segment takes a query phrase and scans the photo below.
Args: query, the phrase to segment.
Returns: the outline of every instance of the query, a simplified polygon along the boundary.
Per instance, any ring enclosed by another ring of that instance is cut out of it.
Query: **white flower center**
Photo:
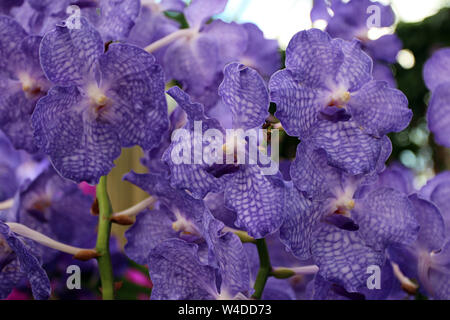
[[[332,208],[333,212],[337,214],[341,214],[347,217],[350,217],[350,211],[354,209],[355,205],[355,202],[353,197],[354,195],[355,189],[353,186],[349,186],[344,189],[345,190],[340,189],[335,192],[336,196],[335,200],[332,203]]]
[[[349,101],[351,97],[351,95],[349,91],[343,87],[340,87],[332,91],[327,100],[328,102],[327,106],[334,106],[340,108],[342,108],[346,106],[346,105]]]

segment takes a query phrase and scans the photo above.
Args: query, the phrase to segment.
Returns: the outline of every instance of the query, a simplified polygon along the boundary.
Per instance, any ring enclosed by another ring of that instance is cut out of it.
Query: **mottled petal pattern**
[[[138,47],[122,44],[112,44],[106,53],[100,57],[99,63],[102,74],[102,80],[109,89],[105,94],[114,101],[110,113],[114,113],[111,122],[115,125],[123,147],[129,147],[139,144],[145,151],[153,148],[161,142],[161,133],[168,129],[168,120],[166,99],[164,93],[165,84],[163,70],[155,61],[154,57]]]
[[[214,38],[204,34],[201,34],[196,37],[191,39],[180,39],[172,44],[168,47],[164,57],[164,65],[168,74],[181,83],[184,89],[188,90],[190,94],[201,96],[204,92],[214,81],[217,74],[221,70],[218,44]]]
[[[304,82],[310,86],[318,87],[321,86],[326,86],[335,79],[340,67],[344,61],[345,56],[337,42],[334,42],[328,34],[317,29],[311,29],[306,31],[302,31],[296,34],[291,40],[286,50],[286,68],[295,71],[298,76],[300,81]]]
[[[372,79],[372,60],[361,48],[360,42],[356,40],[350,41],[345,41],[341,39],[334,39],[332,43],[337,43],[344,55],[344,59],[337,75],[337,81],[345,86],[351,92],[358,90],[364,84]]]
[[[112,161],[119,156],[121,151],[120,145],[117,143],[119,138],[112,126],[105,122],[93,121],[84,117],[85,113],[79,111],[84,109],[82,96],[75,87],[54,87],[47,96],[41,99],[38,103],[32,118],[35,140],[40,149],[51,157],[53,164],[60,174],[67,178],[78,182],[85,181],[93,184],[98,182],[99,177],[107,174],[114,165]]]
[[[168,93],[188,115],[188,122],[185,126],[178,141],[173,141],[163,156],[163,160],[168,164],[171,169],[171,175],[170,180],[173,187],[180,189],[186,189],[190,191],[196,199],[204,198],[208,192],[218,192],[223,190],[224,186],[224,181],[220,177],[216,177],[210,170],[210,165],[204,162],[203,151],[210,143],[202,140],[194,132],[196,121],[202,133],[209,129],[214,129],[223,132],[220,124],[217,120],[208,118],[204,115],[203,106],[197,103],[191,102],[189,96],[177,87],[169,89]],[[190,161],[174,162],[174,156],[188,156]]]
[[[7,62],[16,48],[27,35],[26,31],[21,27],[19,23],[12,18],[6,16],[0,15],[0,66],[1,68],[0,77],[3,71],[8,69],[8,64]]]
[[[214,268],[207,266],[201,264],[198,257],[198,246],[195,244],[190,244],[182,240],[176,239],[170,239],[160,243],[160,244],[150,251],[148,258],[148,264],[150,276],[154,285],[151,298],[154,300],[198,300],[213,299],[217,296],[216,281],[216,276]]]
[[[26,274],[31,285],[33,295],[35,299],[42,300],[48,299],[51,291],[50,282],[38,259],[33,255],[31,253],[24,243],[25,242],[12,233],[7,225],[0,221],[0,236],[4,238],[10,247],[15,253],[19,262],[20,268],[23,273]]]
[[[98,1],[98,12],[97,8],[88,6],[82,10],[82,14],[88,18],[90,22],[94,25],[101,34],[105,42],[108,41],[122,40],[126,39],[134,25],[140,11],[140,0],[102,0]]]
[[[172,224],[174,220],[173,216],[166,208],[162,208],[159,210],[145,210],[138,215],[135,222],[131,228],[126,231],[125,236],[127,240],[127,244],[125,246],[125,251],[126,255],[137,263],[146,265],[149,252],[162,241],[172,238],[177,238],[177,233],[172,228]]]
[[[213,253],[218,265],[221,277],[221,283],[220,292],[221,296],[234,298],[239,293],[247,293],[250,289],[250,275],[249,264],[242,244],[239,238],[231,232],[223,232],[224,224],[216,219],[208,212],[204,217],[204,221],[206,233],[206,240],[210,249]]]
[[[391,132],[397,132],[401,131],[407,127],[412,117],[412,112],[408,107],[408,101],[405,95],[399,90],[388,87],[387,83],[382,81],[371,81],[363,86],[361,89],[352,96],[349,102],[349,108],[352,116],[359,125],[367,132],[377,136],[381,136]]]
[[[221,66],[236,60],[236,58],[242,56],[249,40],[248,35],[243,25],[234,22],[228,23],[221,20],[215,20],[204,27],[203,33],[208,35],[208,36],[221,41],[216,41],[218,45],[218,50]]]
[[[285,214],[286,216],[283,223],[280,228],[280,239],[295,256],[302,260],[308,259],[311,255],[312,236],[315,227],[320,218],[320,210],[311,201],[306,198],[294,187],[290,187],[286,192]]]
[[[429,200],[435,204],[439,209],[444,219],[447,231],[446,234],[450,231],[450,180],[447,180],[440,183],[435,187],[430,196]]]
[[[236,226],[245,230],[252,236],[256,238],[262,238],[278,229],[283,221],[283,210],[284,206],[283,202],[285,191],[285,187],[281,179],[276,176],[263,175],[259,167],[255,165],[241,166],[239,171],[235,173],[231,179],[227,184],[225,191],[225,197],[226,205],[235,211],[237,215]]]
[[[83,85],[86,80],[91,80],[92,73],[96,67],[99,57],[104,51],[104,45],[101,37],[97,30],[92,27],[86,19],[82,18],[80,19],[81,29],[70,29],[66,27],[57,26],[56,29],[46,34],[42,41],[40,51],[40,56],[42,67],[47,78],[55,84],[60,86]]]
[[[438,208],[429,201],[421,199],[415,193],[408,198],[413,204],[415,211],[417,220],[420,226],[417,242],[419,246],[429,252],[441,249],[446,237],[444,220]]]
[[[356,175],[356,174],[367,173],[375,169],[381,150],[382,144],[382,140],[374,137],[366,133],[352,121],[332,123],[327,121],[320,121],[315,129],[314,134],[307,140],[311,144],[313,148],[321,148],[325,150],[327,154],[329,164],[342,169],[349,173]]]
[[[230,109],[233,115],[233,128],[236,129],[240,128],[246,130],[262,126],[269,113],[269,95],[265,85],[264,81],[261,77],[255,70],[238,63],[230,63],[224,69],[224,79],[219,88],[219,94],[222,98],[224,102]]]
[[[326,153],[323,149],[314,150],[302,141],[298,146],[295,160],[292,163],[290,173],[295,186],[308,197],[317,200],[322,200],[334,196],[334,189],[341,188],[342,176],[343,172],[339,169],[328,165],[328,161]]]
[[[361,235],[369,245],[379,249],[385,248],[387,245],[395,243],[411,244],[416,240],[419,229],[419,225],[415,217],[414,209],[407,196],[398,191],[388,188],[379,188],[367,195],[362,201],[357,204],[352,212],[352,216],[359,226],[359,231]]]
[[[326,95],[327,91],[323,89],[310,87],[304,85],[301,79],[297,79],[297,74],[290,70],[281,70],[272,75],[269,83],[270,97],[271,101],[277,103],[277,109],[275,115],[281,122],[284,128],[289,135],[301,137],[305,136],[310,129],[318,122],[318,115],[321,110],[326,104]]]
[[[350,292],[356,292],[361,285],[365,285],[370,274],[366,273],[369,266],[375,265],[381,268],[384,264],[385,257],[383,252],[375,250],[367,246],[357,232],[342,230],[330,225],[322,224],[314,233],[315,240],[312,244],[312,253],[314,260],[319,266],[319,274],[325,279],[340,285]]]
[[[245,29],[248,35],[247,47],[240,59],[241,63],[253,68],[259,72],[263,78],[267,79],[275,72],[281,68],[281,57],[278,48],[278,41],[274,39],[266,39],[262,31],[253,23],[246,23],[242,25]]]

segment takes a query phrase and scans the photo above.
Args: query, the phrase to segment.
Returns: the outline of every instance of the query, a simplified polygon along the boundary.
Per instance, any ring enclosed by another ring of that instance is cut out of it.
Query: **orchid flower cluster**
[[[227,0],[193,0],[188,4],[180,0],[92,0],[8,0],[0,3],[0,298],[7,298],[13,289],[28,282],[35,299],[49,299],[56,286],[42,266],[57,268],[71,255],[86,269],[99,269],[103,299],[114,298],[114,280],[124,267],[124,255],[110,239],[111,224],[132,225],[126,232],[125,257],[147,267],[153,285],[151,299],[402,299],[420,294],[435,299],[450,299],[450,174],[444,171],[419,190],[414,189],[412,172],[400,165],[385,166],[393,148],[387,134],[404,130],[413,118],[406,96],[396,88],[390,68],[402,44],[394,34],[368,40],[367,7],[376,6],[381,12],[381,27],[391,26],[396,19],[391,7],[367,0],[335,1],[314,1],[312,20],[327,20],[327,30],[311,29],[298,32],[291,39],[283,62],[277,41],[266,39],[256,24],[228,22],[212,18],[224,10]],[[443,49],[435,53],[425,67],[424,78],[432,94],[428,114],[429,125],[438,143],[450,147],[449,132],[450,80],[449,76],[450,50]],[[142,147],[147,173],[130,172],[123,178],[148,193],[149,198],[124,211],[113,213],[106,189],[106,178],[123,148]],[[295,159],[283,160],[270,175],[264,169],[268,164],[252,158],[250,138],[228,137],[229,129],[245,132],[266,128],[265,151],[270,157],[278,130],[299,140]],[[196,153],[195,145],[216,150],[214,162]],[[242,162],[231,142],[241,139],[245,147]],[[224,140],[197,138],[210,132],[221,133]],[[187,164],[173,155],[180,155],[198,160]],[[172,138],[183,129],[181,139]]]

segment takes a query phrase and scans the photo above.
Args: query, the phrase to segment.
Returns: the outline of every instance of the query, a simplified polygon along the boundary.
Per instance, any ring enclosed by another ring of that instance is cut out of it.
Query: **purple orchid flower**
[[[90,183],[97,183],[100,177],[108,173],[113,166],[113,160],[120,156],[121,148],[137,145],[150,150],[160,143],[162,132],[166,131],[168,125],[166,100],[164,94],[164,76],[161,67],[155,63],[154,57],[138,47],[122,44],[111,44],[106,52],[100,35],[85,19],[81,17],[81,29],[73,29],[58,27],[43,38],[40,50],[41,64],[48,79],[55,85],[46,97],[39,100],[32,118],[35,141],[42,151],[49,155],[54,166],[62,176],[77,182],[86,181]]]
[[[105,41],[114,41],[126,39],[134,25],[140,10],[140,0],[100,0],[96,1],[74,0],[27,0],[28,6],[24,6],[15,15],[20,16],[22,21],[28,21],[27,25],[32,33],[43,35],[47,32],[52,30],[56,25],[62,25],[71,26],[77,28],[81,17],[86,18],[100,33]]]
[[[195,198],[202,199],[210,192],[217,193],[224,192],[225,200],[225,206],[236,213],[237,218],[234,226],[245,229],[253,236],[260,238],[275,231],[280,225],[282,220],[283,202],[276,199],[284,199],[284,193],[285,187],[280,175],[263,175],[260,167],[256,164],[229,164],[225,161],[212,164],[201,158],[199,163],[175,163],[171,154],[182,148],[184,143],[196,144],[194,132],[196,122],[202,121],[202,133],[211,128],[224,134],[224,130],[218,121],[205,116],[202,105],[190,101],[188,96],[178,88],[172,88],[168,92],[187,113],[188,121],[184,129],[191,132],[189,141],[173,141],[163,156],[163,160],[167,163],[171,171],[170,182],[176,188],[189,190]],[[261,127],[268,115],[269,100],[267,91],[263,80],[256,71],[237,63],[231,63],[224,68],[225,77],[219,89],[219,93],[232,114],[234,129],[246,130]],[[211,142],[203,141],[203,150],[209,146]],[[195,158],[195,150],[191,150],[187,156]],[[221,145],[227,142],[222,140]]]
[[[450,133],[449,129],[450,125],[450,118],[448,115],[450,104],[450,78],[449,74],[450,52],[450,48],[445,48],[435,52],[431,58],[426,63],[423,70],[425,83],[432,93],[427,112],[427,120],[429,129],[434,135],[436,142],[446,147],[450,147]]]
[[[50,86],[49,82],[45,77],[40,65],[39,58],[39,46],[42,38],[35,36],[28,36],[24,29],[14,19],[4,16],[0,16],[0,31],[1,35],[0,44],[0,65],[2,70],[0,73],[0,128],[8,137],[12,142],[15,148],[25,150],[30,153],[36,153],[38,150],[33,138],[33,132],[30,122],[31,116],[36,106],[37,101],[46,94]]]
[[[390,132],[403,130],[410,122],[412,115],[407,99],[403,93],[387,86],[385,82],[372,80],[372,61],[360,48],[358,42],[349,42],[339,39],[331,39],[329,35],[317,29],[313,29],[295,34],[286,51],[286,69],[275,73],[270,80],[269,87],[272,101],[277,104],[276,115],[280,120],[287,133],[305,140],[315,148],[320,148],[326,151],[329,163],[353,174],[359,174],[373,171],[381,150],[381,137]]]
[[[185,7],[185,3],[180,0],[164,0],[158,3],[152,0],[148,1],[143,1],[141,4],[141,8],[140,13],[127,39],[128,43],[136,45],[143,48],[156,41],[178,30],[179,28],[179,23],[165,16],[164,12],[169,11],[182,12]],[[154,52],[154,55],[160,65],[164,66],[164,57],[167,47],[164,47]],[[171,78],[170,74],[166,74],[166,78],[170,79]]]
[[[417,241],[409,245],[392,245],[389,249],[390,258],[399,265],[400,269],[405,275],[411,279],[418,279],[420,286],[420,290],[424,293],[430,295],[436,299],[450,299],[450,268],[448,263],[450,255],[450,245],[445,228],[444,220],[438,208],[430,202],[421,198],[415,194],[409,197],[416,210],[417,219],[420,225]]]
[[[154,284],[152,299],[221,299],[232,298],[239,294],[248,294],[249,289],[249,271],[242,244],[237,236],[224,230],[225,225],[213,217],[202,200],[194,199],[184,191],[172,189],[160,176],[148,174],[136,174],[132,172],[124,178],[135,184],[159,199],[157,210],[146,210],[139,214],[136,223],[125,233],[128,240],[125,250],[128,256],[137,262],[143,264],[148,264],[151,277]],[[206,272],[201,274],[181,273],[176,271],[181,267],[197,269],[199,263]],[[207,274],[214,275],[217,271],[221,281],[221,287],[219,293],[215,287],[215,277],[209,278]],[[189,257],[182,266],[180,263],[179,254],[180,250],[185,252]],[[174,273],[179,275],[173,277],[167,276]],[[194,279],[202,280],[195,284]]]
[[[94,200],[92,196],[85,195],[76,184],[59,176],[55,170],[50,165],[33,180],[22,185],[18,195],[14,198],[18,205],[13,208],[16,221],[55,240],[78,247],[85,245],[92,247],[95,243],[94,237],[98,219],[90,214],[92,204]],[[44,260],[47,261],[56,255],[58,251],[48,250],[41,247]],[[90,244],[86,245],[86,240],[92,234]]]
[[[33,294],[35,299],[42,300],[48,299],[51,291],[50,282],[45,272],[42,268],[39,260],[35,255],[32,248],[33,244],[32,242],[16,235],[9,228],[4,222],[0,221],[0,299],[5,299],[9,294],[13,288],[17,286],[22,279],[27,278],[30,282]]]
[[[368,33],[371,28],[378,28],[389,27],[395,23],[395,15],[390,5],[384,5],[376,1],[364,0],[354,0],[347,2],[339,0],[325,1],[327,0],[315,0],[313,8],[311,12],[311,19],[313,22],[319,20],[324,20],[328,22],[326,30],[333,38],[341,38],[345,40],[349,40],[358,39],[361,43],[362,48],[374,61],[374,78],[378,80],[384,80],[395,88],[395,81],[391,70],[389,69],[388,64],[395,63],[398,52],[402,49],[402,42],[396,35],[392,34],[385,35],[375,40],[369,39]],[[370,23],[374,14],[379,14],[379,21],[373,21],[373,27]]]
[[[137,221],[126,233],[127,243],[125,250],[128,256],[135,261],[142,264],[146,263],[148,252],[159,243],[167,239],[174,238],[178,238],[189,241],[194,242],[202,241],[201,248],[203,253],[207,253],[201,258],[208,261],[208,253],[205,246],[204,237],[205,233],[202,220],[206,210],[209,214],[209,212],[203,201],[192,198],[189,194],[182,190],[173,189],[161,175],[153,174],[138,174],[131,172],[123,178],[132,183],[158,199],[157,207],[153,210],[146,210],[137,216]]]
[[[326,156],[323,150],[311,150],[302,142],[298,147],[297,156],[291,168],[291,177],[296,188],[291,193],[291,206],[287,207],[287,215],[280,230],[280,238],[292,252],[301,259],[306,259],[313,255],[311,248],[318,241],[314,236],[315,229],[318,223],[326,223],[342,229],[357,233],[364,244],[378,250],[383,250],[389,245],[395,243],[412,243],[417,238],[418,226],[413,207],[407,196],[396,190],[372,184],[373,179],[362,176],[351,176],[339,169],[327,164]],[[380,162],[384,162],[388,155]]]
[[[368,289],[366,282],[355,292],[349,292],[342,286],[340,281],[327,281],[319,274],[315,277],[311,284],[310,298],[314,300],[382,300],[388,298],[393,290],[395,281],[391,263],[387,258],[384,264],[380,269],[380,287],[376,288]],[[371,274],[366,273],[366,278]]]
[[[438,207],[443,218],[445,223],[446,229],[445,235],[450,233],[450,171],[444,171],[431,179],[427,183],[419,192],[420,197],[431,202]]]
[[[180,38],[167,48],[164,58],[164,64],[167,74],[181,83],[183,88],[195,101],[200,102],[206,107],[207,111],[215,105],[219,99],[217,95],[217,88],[223,79],[222,70],[227,63],[238,61],[259,71],[266,79],[280,67],[281,60],[276,41],[265,39],[263,33],[253,24],[226,23],[219,19],[206,23],[212,16],[223,11],[227,2],[226,0],[194,0],[184,11],[187,21],[192,32],[189,36]]]

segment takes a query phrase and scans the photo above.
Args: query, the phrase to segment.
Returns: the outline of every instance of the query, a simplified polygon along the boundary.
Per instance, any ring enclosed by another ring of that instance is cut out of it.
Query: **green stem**
[[[100,275],[102,290],[102,296],[104,300],[114,300],[114,282],[112,265],[109,247],[111,228],[111,222],[112,210],[109,198],[107,193],[106,176],[101,177],[96,189],[96,193],[99,209],[99,220],[97,241],[96,245],[96,249],[100,256],[97,258]]]
[[[267,280],[270,275],[272,270],[269,253],[265,239],[256,239],[256,244],[258,252],[260,262],[260,266],[254,286],[255,291],[252,297],[255,299],[261,299],[262,294]]]

